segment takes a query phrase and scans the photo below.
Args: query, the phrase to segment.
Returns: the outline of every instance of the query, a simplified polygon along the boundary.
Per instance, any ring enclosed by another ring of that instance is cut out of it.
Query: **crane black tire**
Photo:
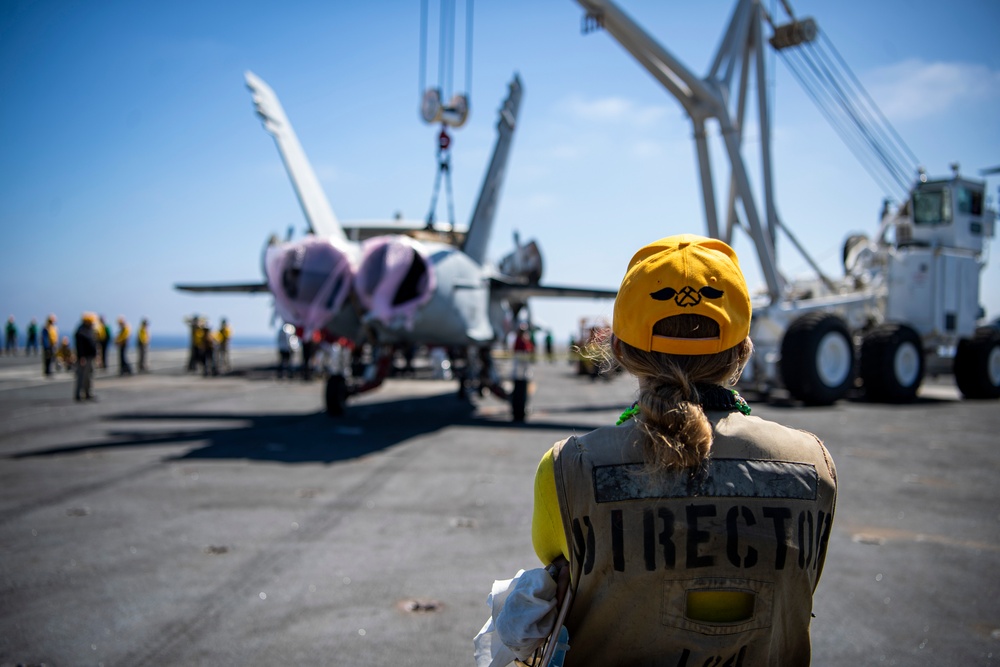
[[[925,364],[922,344],[919,334],[907,325],[895,323],[885,323],[866,333],[862,341],[860,357],[860,375],[863,381],[866,398],[872,401],[891,403],[902,403],[914,401],[924,376]]]
[[[842,318],[832,313],[816,311],[802,315],[789,326],[782,341],[781,348],[780,371],[784,384],[793,397],[809,405],[829,405],[844,397],[854,384],[854,349],[850,331]]]
[[[966,399],[993,399],[1000,398],[1000,330],[993,327],[982,327],[976,330],[973,338],[959,341],[953,368],[957,386]]]
[[[348,390],[346,380],[343,375],[337,374],[330,376],[327,380],[325,390],[325,403],[327,415],[331,417],[338,417],[343,415],[345,410],[348,394]]]

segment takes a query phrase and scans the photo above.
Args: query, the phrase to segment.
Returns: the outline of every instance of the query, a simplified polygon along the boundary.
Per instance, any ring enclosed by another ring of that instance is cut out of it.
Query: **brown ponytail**
[[[646,463],[651,472],[691,467],[700,464],[708,457],[713,438],[712,428],[702,409],[697,385],[734,385],[752,352],[753,346],[749,338],[724,352],[708,355],[676,355],[642,351],[612,337],[611,352],[619,364],[639,380],[639,394],[637,404],[640,409],[637,419],[645,436],[643,444]],[[654,333],[661,336],[680,338],[718,337],[717,322],[701,315],[680,315],[661,320],[654,326]]]

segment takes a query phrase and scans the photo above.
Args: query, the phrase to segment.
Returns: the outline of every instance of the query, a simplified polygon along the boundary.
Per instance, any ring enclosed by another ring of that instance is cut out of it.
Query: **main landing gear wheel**
[[[828,405],[844,397],[854,382],[854,353],[852,339],[845,322],[839,317],[830,313],[814,312],[802,315],[789,326],[782,341],[781,349],[780,372],[785,385],[792,396],[810,405]]]
[[[901,324],[888,323],[879,326],[865,335],[862,344],[860,358],[860,374],[863,381],[867,398],[874,401],[893,403],[911,402],[915,399],[924,375],[924,356],[920,337],[911,327]]]
[[[346,380],[343,375],[332,375],[327,380],[325,391],[325,401],[327,415],[333,417],[338,417],[343,415],[346,406],[348,391]]]
[[[954,373],[957,386],[966,399],[995,399],[1000,397],[1000,331],[990,327],[983,327],[977,330],[973,338],[960,340],[954,362]]]

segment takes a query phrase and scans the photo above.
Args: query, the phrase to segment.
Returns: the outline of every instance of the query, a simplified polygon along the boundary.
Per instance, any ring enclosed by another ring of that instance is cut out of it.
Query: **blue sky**
[[[53,312],[68,330],[85,310],[152,321],[153,333],[181,333],[191,312],[228,317],[239,335],[271,333],[270,297],[193,296],[173,291],[173,283],[258,280],[263,246],[270,234],[304,229],[304,220],[270,137],[254,114],[242,72],[252,70],[275,88],[341,220],[425,217],[435,174],[436,129],[419,120],[420,2],[169,2],[10,0],[0,4],[0,185],[0,312],[21,322]],[[467,222],[493,141],[496,112],[514,71],[524,80],[524,100],[489,257],[496,261],[512,247],[512,233],[538,240],[546,259],[545,282],[615,288],[634,249],[673,232],[705,232],[689,122],[676,102],[605,33],[580,34],[581,8],[572,0],[511,1],[475,4],[470,121],[453,134],[452,166],[457,222]],[[967,176],[1000,164],[1000,53],[996,38],[1000,6],[995,0],[844,2],[793,2],[797,15],[813,15],[931,175],[946,175],[955,160]],[[883,193],[778,60],[773,91],[775,187],[781,217],[825,268],[838,277],[842,240],[852,232],[875,232]],[[695,73],[705,74],[734,3],[621,0],[621,6]],[[565,341],[579,316],[610,314],[611,302],[537,300],[532,310]],[[991,318],[1000,315],[1000,258],[994,258],[983,277],[982,302]],[[751,286],[764,285],[748,240],[735,242]],[[787,243],[778,243],[781,268],[791,276],[807,273],[807,266]],[[464,57],[459,57],[455,90],[464,88]],[[988,187],[994,205],[1000,178],[990,176]]]

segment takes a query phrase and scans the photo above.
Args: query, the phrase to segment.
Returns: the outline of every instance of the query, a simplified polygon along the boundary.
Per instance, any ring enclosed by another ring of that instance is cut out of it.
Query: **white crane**
[[[896,402],[914,399],[928,364],[953,370],[960,390],[966,397],[1000,398],[1000,330],[976,326],[983,313],[977,299],[987,240],[993,236],[996,213],[985,206],[985,183],[961,177],[955,165],[952,177],[930,181],[921,170],[911,188],[907,178],[917,174],[913,157],[831,45],[817,40],[820,32],[814,19],[796,20],[786,0],[781,3],[791,20],[776,26],[759,0],[739,0],[706,77],[698,77],[610,0],[576,0],[585,9],[584,30],[603,29],[616,40],[683,106],[692,122],[708,235],[729,242],[736,228],[746,229],[754,244],[767,287],[767,299],[755,304],[752,335],[758,352],[743,378],[763,389],[783,385],[795,397],[811,404],[830,404],[854,389],[858,376],[868,398]],[[848,237],[844,250],[845,276],[837,281],[825,275],[778,217],[772,177],[764,25],[773,28],[768,43],[780,53],[795,54],[786,59],[792,71],[876,179],[905,193],[903,202],[894,210],[885,204],[881,227],[873,240],[863,236]],[[751,91],[756,93],[762,181],[759,209],[741,150],[745,114]],[[730,179],[724,225],[720,225],[709,147],[708,121],[717,123],[728,161]],[[778,230],[782,230],[819,276],[815,281],[789,281],[779,272],[775,250]]]

